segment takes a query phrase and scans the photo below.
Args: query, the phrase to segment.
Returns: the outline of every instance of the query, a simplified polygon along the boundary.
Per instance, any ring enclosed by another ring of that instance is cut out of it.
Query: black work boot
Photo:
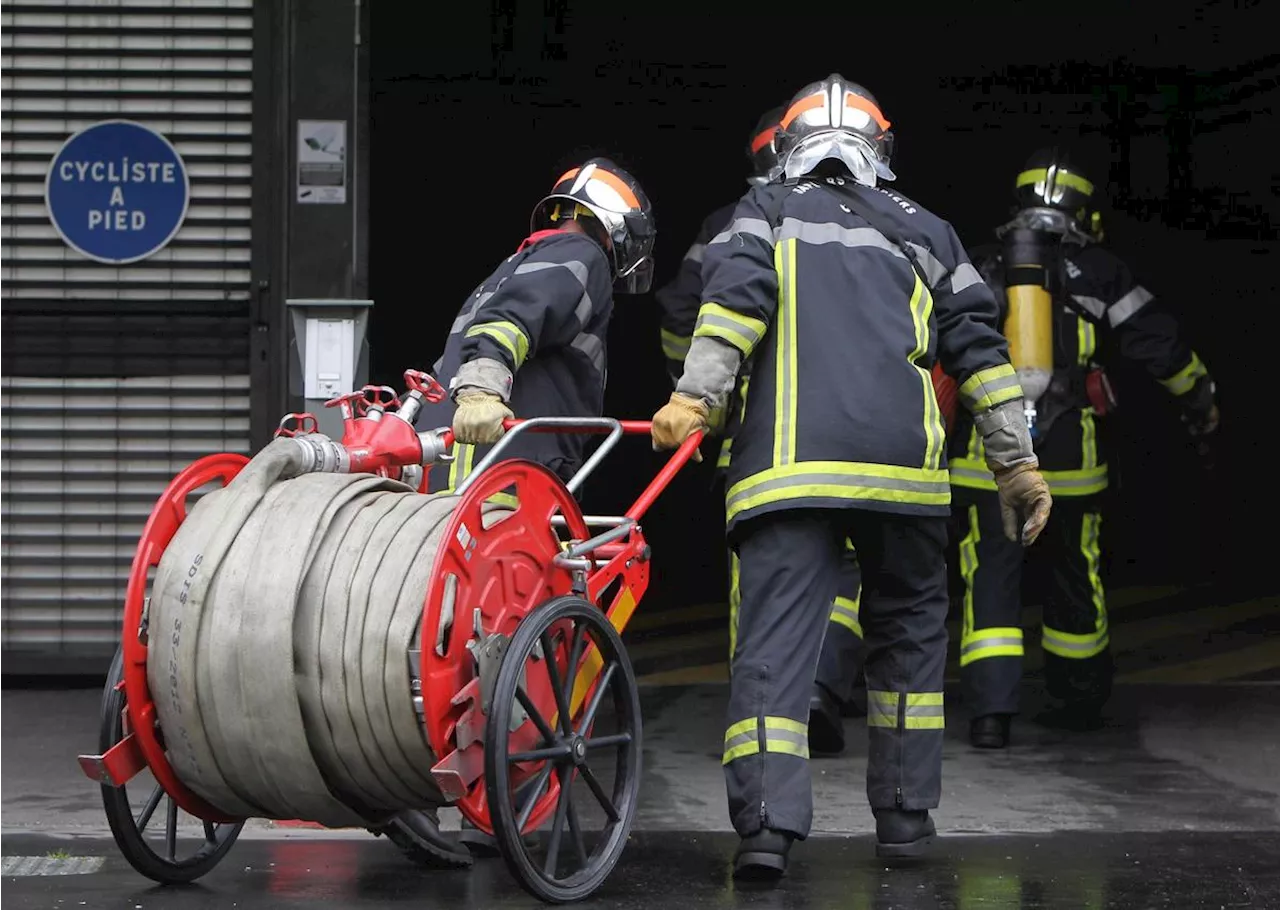
[[[459,835],[459,840],[474,858],[490,858],[500,855],[496,838],[492,835],[486,833],[474,825],[464,817],[461,822],[461,829]]]
[[[792,833],[764,828],[754,834],[742,839],[734,859],[734,877],[756,879],[770,879],[779,877],[786,872],[789,851],[795,838]]]
[[[472,864],[472,857],[467,850],[440,830],[438,817],[435,810],[407,810],[398,814],[381,827],[368,829],[376,835],[386,835],[410,860],[430,868],[445,869],[466,868]]]
[[[1003,749],[1008,745],[1011,722],[1011,716],[1006,714],[993,714],[973,718],[970,727],[970,742],[974,747],[982,749]]]
[[[815,683],[811,692],[808,731],[809,750],[819,753],[838,754],[845,749],[845,735],[839,705],[829,691],[823,685]]]
[[[897,809],[877,809],[872,811],[875,815],[878,842],[876,849],[877,856],[884,858],[916,857],[923,854],[936,835],[936,827],[927,810],[910,811]]]

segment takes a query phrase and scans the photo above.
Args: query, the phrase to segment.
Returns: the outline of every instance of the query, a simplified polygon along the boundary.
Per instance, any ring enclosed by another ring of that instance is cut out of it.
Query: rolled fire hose
[[[418,494],[402,483],[366,474],[316,473],[321,466],[300,439],[277,439],[260,451],[225,488],[204,495],[192,509],[159,562],[148,609],[148,678],[170,762],[184,784],[215,807],[234,816],[309,820],[331,827],[376,825],[401,810],[436,807],[445,802],[429,771],[436,762],[415,707],[408,651],[416,648],[427,586],[439,544],[458,496]]]

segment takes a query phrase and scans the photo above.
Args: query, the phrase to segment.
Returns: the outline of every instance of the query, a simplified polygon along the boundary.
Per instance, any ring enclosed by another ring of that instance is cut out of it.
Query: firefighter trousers
[[[839,581],[823,643],[815,679],[843,706],[852,700],[865,651],[859,615],[861,592],[861,570],[851,541],[846,541],[846,549],[841,564]],[[730,659],[735,651],[740,599],[739,565],[736,553],[729,549]]]
[[[964,590],[960,659],[962,687],[968,711],[973,717],[1017,713],[1024,655],[1021,587],[1024,559],[1048,559],[1050,583],[1045,596],[1041,638],[1046,686],[1051,697],[1070,704],[1100,707],[1110,695],[1112,671],[1107,611],[1101,574],[1099,536],[1102,518],[1095,497],[1056,497],[1051,520],[1031,551],[1004,537],[997,493],[957,488],[953,489],[953,511],[959,522],[959,558]]]
[[[739,560],[740,597],[723,757],[730,814],[735,830],[744,838],[765,827],[807,837],[812,821],[812,796],[807,734],[810,694],[845,555],[846,537],[854,542],[862,569],[861,625],[865,636],[869,739],[867,793],[871,808],[931,809],[939,802],[944,721],[943,688],[947,643],[946,519],[854,510],[795,510],[767,514],[740,525],[732,542]]]

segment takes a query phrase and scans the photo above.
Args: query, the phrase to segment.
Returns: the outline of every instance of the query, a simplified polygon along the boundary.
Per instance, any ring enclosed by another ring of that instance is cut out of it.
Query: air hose
[[[425,595],[441,539],[458,496],[419,494],[400,482],[366,474],[332,473],[343,468],[326,455],[324,436],[274,440],[224,488],[204,495],[191,510],[158,564],[148,608],[148,676],[169,761],[183,783],[218,809],[235,816],[316,821],[329,827],[370,826],[403,810],[438,807],[445,801],[429,772],[435,762],[415,706],[409,650],[416,650]]]

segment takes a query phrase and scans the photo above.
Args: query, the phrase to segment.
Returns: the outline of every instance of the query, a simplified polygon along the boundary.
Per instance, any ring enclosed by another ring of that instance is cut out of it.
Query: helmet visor
[[[652,286],[654,275],[654,262],[652,257],[646,255],[638,261],[628,270],[618,276],[614,283],[615,292],[623,294],[637,295],[648,293]]]
[[[808,136],[795,145],[787,154],[783,170],[788,178],[797,178],[810,174],[823,160],[832,159],[842,162],[857,181],[873,187],[877,178],[887,181],[896,180],[896,176],[886,163],[880,159],[866,141],[845,131],[831,130]]]

